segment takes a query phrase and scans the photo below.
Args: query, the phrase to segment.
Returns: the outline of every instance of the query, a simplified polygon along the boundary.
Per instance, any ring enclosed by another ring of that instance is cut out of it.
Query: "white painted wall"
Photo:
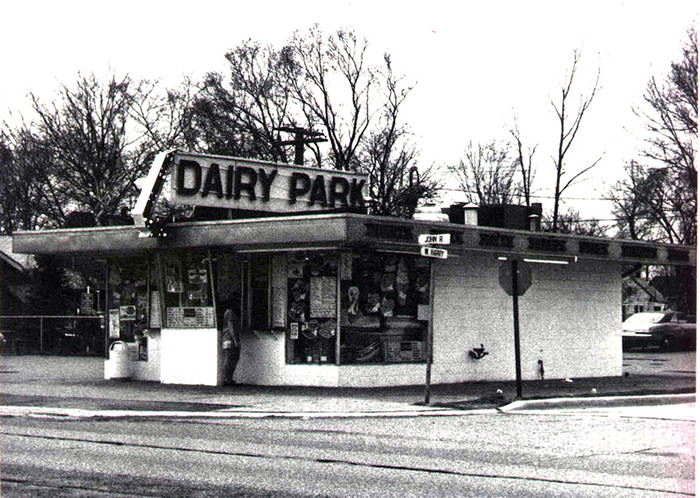
[[[236,382],[259,385],[317,386],[338,386],[338,367],[334,365],[323,365],[285,364],[285,333],[256,332],[243,334],[242,341],[241,356],[234,377]]]
[[[566,266],[531,264],[533,285],[520,300],[521,360],[523,380],[539,378],[537,359],[543,359],[546,378],[616,376],[622,374],[622,354],[620,333],[621,286],[619,264],[604,262],[578,262]],[[492,254],[474,252],[465,257],[436,262],[433,384],[472,381],[511,380],[515,378],[513,335],[512,300],[498,285],[498,262]],[[357,365],[286,365],[284,333],[243,333],[241,357],[234,377],[237,382],[261,385],[292,385],[353,387],[421,384],[425,382],[425,364]],[[222,356],[217,331],[213,329],[163,329],[158,349],[150,344],[149,359],[159,349],[161,383],[216,385],[221,383]],[[467,353],[482,343],[489,354],[481,360],[471,359]]]
[[[520,316],[521,365],[523,380],[539,378],[537,359],[543,359],[546,378],[614,376],[622,374],[622,351],[619,331],[621,302],[620,267],[615,262],[579,262],[566,265],[531,264],[533,285],[519,300]],[[436,267],[433,383],[494,380],[513,380],[515,376],[512,300],[498,285],[499,261],[492,255],[474,252],[465,258],[437,262]],[[467,352],[481,343],[490,354],[479,360],[470,359]]]
[[[220,353],[218,331],[214,328],[203,328],[201,329],[162,329],[160,347],[160,377],[161,383],[169,384],[216,385],[220,384],[221,373],[220,364]]]

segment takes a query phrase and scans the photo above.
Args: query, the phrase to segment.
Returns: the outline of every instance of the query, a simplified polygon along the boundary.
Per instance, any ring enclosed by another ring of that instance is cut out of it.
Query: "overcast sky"
[[[665,75],[672,60],[678,60],[687,31],[697,18],[696,2],[687,0],[643,1],[418,1],[248,1],[244,2],[204,0],[188,1],[123,0],[110,2],[67,0],[5,0],[0,8],[3,20],[0,38],[3,71],[0,80],[0,116],[5,118],[9,109],[23,110],[29,90],[49,100],[60,83],[72,83],[79,71],[101,75],[130,73],[134,78],[160,79],[167,84],[176,84],[185,74],[198,78],[207,71],[226,71],[224,53],[248,37],[278,46],[296,30],[303,30],[318,22],[325,31],[349,27],[369,40],[371,56],[379,60],[384,52],[391,52],[395,71],[417,84],[406,105],[404,117],[414,131],[423,164],[457,163],[469,140],[507,139],[507,130],[517,115],[525,142],[539,145],[537,160],[540,200],[550,209],[553,182],[551,157],[556,147],[556,121],[548,99],[557,92],[570,66],[574,49],[582,54],[578,83],[581,92],[589,91],[599,68],[601,87],[572,152],[572,171],[605,155],[589,178],[568,193],[573,197],[600,198],[621,174],[624,161],[639,156],[639,121],[631,109],[640,105],[647,81],[653,75]],[[578,208],[585,217],[610,217],[609,206],[603,201],[570,200],[567,205]]]

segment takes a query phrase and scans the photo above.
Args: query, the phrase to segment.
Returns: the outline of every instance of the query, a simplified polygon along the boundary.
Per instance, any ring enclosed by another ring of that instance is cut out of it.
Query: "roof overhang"
[[[13,235],[15,253],[62,254],[89,253],[105,255],[135,253],[164,249],[207,247],[226,247],[233,250],[248,251],[272,251],[293,248],[362,248],[420,254],[418,236],[422,234],[450,233],[451,245],[443,246],[451,255],[458,256],[475,251],[492,253],[497,256],[532,258],[553,258],[573,261],[578,259],[608,261],[637,264],[696,266],[696,247],[633,241],[462,225],[343,213],[258,218],[250,219],[169,224],[169,237],[162,239],[144,236],[144,229],[135,226],[105,227],[18,232]]]

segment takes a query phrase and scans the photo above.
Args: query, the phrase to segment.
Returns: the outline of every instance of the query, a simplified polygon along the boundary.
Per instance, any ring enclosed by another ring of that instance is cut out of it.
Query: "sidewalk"
[[[326,388],[247,386],[220,387],[168,385],[152,382],[103,380],[103,359],[90,357],[33,356],[0,356],[0,416],[39,415],[86,417],[297,417],[337,417],[449,415],[472,413],[476,410],[493,410],[507,405],[516,398],[515,382],[479,382],[431,386],[431,405],[424,406],[425,386],[378,388]],[[634,375],[615,377],[565,380],[549,379],[523,382],[523,400],[510,408],[537,406],[532,400],[548,399],[547,407],[554,403],[573,404],[610,403],[612,398],[646,395],[687,395],[658,398],[630,398],[629,403],[660,402],[686,402],[693,399],[696,387],[694,374],[678,375]]]

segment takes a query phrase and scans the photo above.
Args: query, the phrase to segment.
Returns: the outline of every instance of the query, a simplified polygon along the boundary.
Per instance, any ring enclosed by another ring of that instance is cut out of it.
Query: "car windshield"
[[[626,319],[623,323],[627,325],[635,326],[648,324],[657,323],[663,319],[667,315],[663,313],[648,313],[638,313],[633,315]]]

